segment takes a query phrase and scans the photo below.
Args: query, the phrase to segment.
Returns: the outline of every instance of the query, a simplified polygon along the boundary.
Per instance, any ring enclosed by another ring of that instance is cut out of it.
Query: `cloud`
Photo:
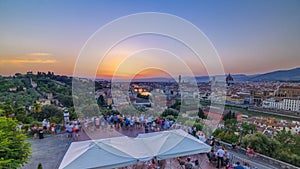
[[[52,54],[51,53],[39,52],[36,52],[32,53],[28,53],[25,55],[30,56],[52,56]]]
[[[4,58],[0,59],[0,64],[6,63],[15,64],[47,64],[56,63],[57,61],[57,60],[52,58],[53,56],[53,54],[52,53],[40,52],[35,52],[31,53],[28,53],[22,56],[11,58]]]
[[[0,59],[0,63],[43,63],[41,64],[48,63],[55,63],[58,61],[54,59]]]

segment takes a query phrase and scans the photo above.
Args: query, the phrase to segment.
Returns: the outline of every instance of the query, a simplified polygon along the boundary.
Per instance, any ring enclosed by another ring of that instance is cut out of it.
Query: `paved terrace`
[[[104,129],[106,130],[90,131],[81,131],[79,137],[73,140],[68,138],[66,133],[54,136],[47,136],[43,139],[33,139],[31,138],[27,140],[32,143],[32,157],[30,162],[22,167],[24,169],[36,169],[39,163],[42,163],[44,169],[54,169],[58,168],[61,161],[71,142],[74,141],[82,141],[86,140],[106,138],[111,137],[116,137],[125,135],[131,137],[136,137],[139,133],[144,133],[144,129],[136,129],[132,130],[120,129],[116,130],[110,129]],[[246,162],[250,164],[251,168],[264,169],[296,169],[297,167],[287,164],[259,154],[253,158],[246,156],[245,150],[232,150],[228,144],[221,142],[219,143],[226,146],[231,158],[230,162],[234,163],[238,161],[242,162]],[[214,162],[213,164],[209,162],[205,154],[200,154],[192,156],[192,160],[198,159],[200,164],[199,168],[204,169],[211,169],[215,168],[216,164]],[[174,169],[181,168],[176,159],[167,160],[167,168],[172,168]]]
[[[22,167],[22,169],[36,169],[39,163],[41,163],[44,169],[57,169],[63,157],[69,146],[72,141],[82,141],[86,140],[106,138],[111,137],[115,137],[125,135],[131,137],[136,137],[139,133],[144,133],[144,129],[128,130],[124,130],[120,129],[118,133],[116,130],[107,130],[91,131],[87,132],[83,131],[81,132],[78,138],[73,140],[68,138],[66,133],[53,136],[47,136],[43,139],[35,139],[31,138],[26,141],[31,142],[32,146],[32,156],[31,161]],[[192,160],[198,159],[200,164],[200,169],[211,169],[215,168],[215,164],[210,164],[205,154],[200,154],[192,156]],[[167,160],[167,168],[182,168],[176,159]],[[127,168],[132,168],[131,166]]]

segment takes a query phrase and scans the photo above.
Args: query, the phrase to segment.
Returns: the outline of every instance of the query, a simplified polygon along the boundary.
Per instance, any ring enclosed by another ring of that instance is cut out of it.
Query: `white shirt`
[[[221,149],[218,149],[217,153],[218,157],[223,157],[225,153],[225,151]]]
[[[206,140],[205,136],[202,135],[202,137],[200,134],[199,139],[200,141],[205,142]]]

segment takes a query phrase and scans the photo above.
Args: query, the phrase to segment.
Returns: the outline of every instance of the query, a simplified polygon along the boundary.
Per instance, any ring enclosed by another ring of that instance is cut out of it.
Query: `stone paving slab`
[[[26,140],[31,143],[32,147],[32,154],[31,161],[23,166],[22,169],[37,169],[38,164],[41,163],[43,168],[44,169],[55,169],[59,164],[65,153],[68,147],[68,143],[66,139],[65,140],[61,140],[58,136],[53,137],[51,136],[47,136],[43,139],[36,139],[30,138]]]

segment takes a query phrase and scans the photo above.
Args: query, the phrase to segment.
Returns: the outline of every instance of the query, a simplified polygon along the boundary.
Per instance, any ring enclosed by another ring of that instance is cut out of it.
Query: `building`
[[[251,117],[249,118],[244,120],[244,122],[248,122],[256,125],[257,129],[264,134],[268,135],[266,136],[271,136],[275,134],[276,134],[277,131],[281,131],[284,130],[288,132],[290,131],[293,135],[299,134],[300,130],[300,126],[299,122],[287,123],[289,122],[283,121],[279,121],[274,118],[263,118],[255,117]]]
[[[33,88],[36,88],[37,87],[37,83],[32,80],[32,78],[30,78],[30,83]]]
[[[281,109],[283,109],[282,102],[279,102],[281,101],[274,99],[276,98],[269,98],[271,99],[267,99],[263,101],[262,106],[264,108]]]
[[[36,103],[41,104],[43,106],[47,105],[51,105],[51,101],[50,100],[41,98],[42,99],[37,100]]]
[[[234,80],[232,76],[230,74],[230,72],[226,78],[226,82],[227,86],[231,86],[234,82]]]
[[[285,98],[280,100],[274,98],[270,98],[263,101],[262,106],[263,107],[265,108],[280,109],[291,111],[295,111],[300,112],[300,99],[289,98]]]
[[[250,96],[254,104],[258,105],[262,105],[262,102],[267,99],[274,97],[274,92],[270,90],[251,90],[250,93],[251,96]]]
[[[282,97],[286,98],[284,97],[295,98],[299,98],[300,96],[300,86],[280,86],[275,92],[275,96],[278,97],[282,98]]]
[[[284,99],[283,100],[282,105],[282,109],[292,111],[300,111],[300,100],[298,99],[294,99],[286,98]]]

